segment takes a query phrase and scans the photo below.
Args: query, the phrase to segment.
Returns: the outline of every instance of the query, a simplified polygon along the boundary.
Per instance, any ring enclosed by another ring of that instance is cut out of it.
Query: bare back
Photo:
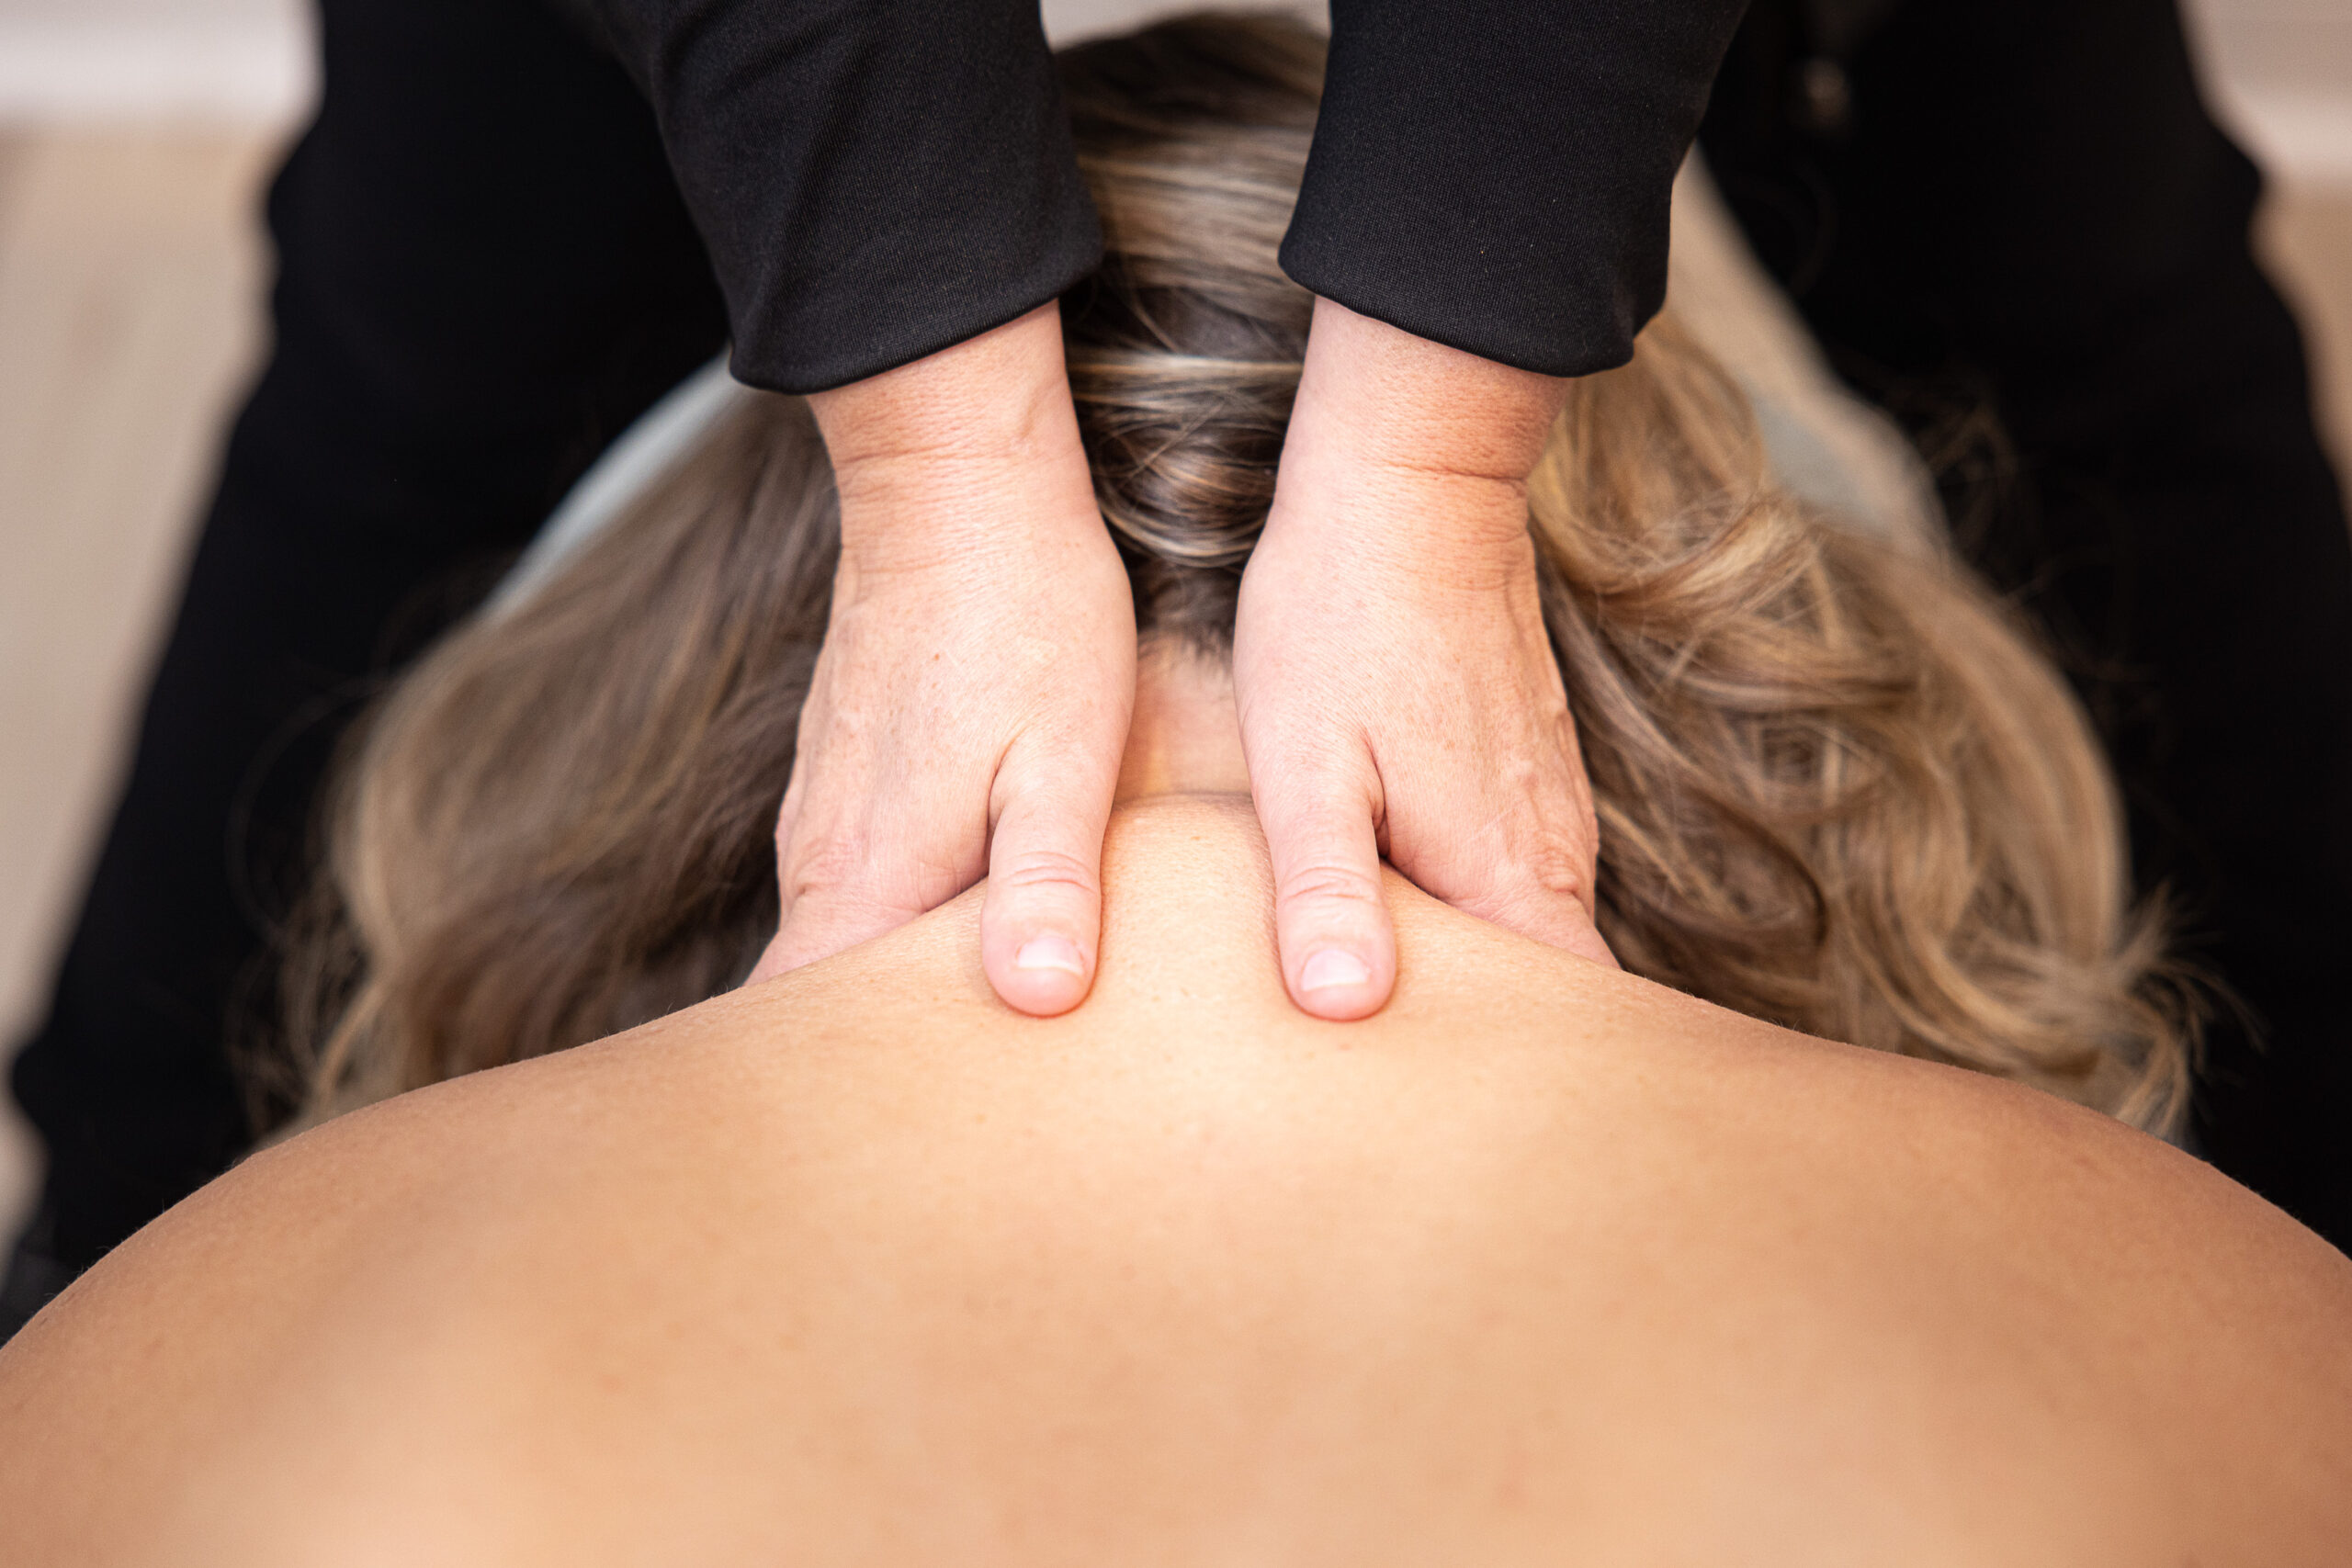
[[[1365,1024],[1317,1025],[1289,1008],[1273,967],[1263,856],[1245,804],[1177,800],[1125,810],[1112,831],[1100,983],[1075,1014],[1041,1022],[997,1005],[973,962],[976,895],[842,957],[581,1051],[458,1081],[347,1118],[254,1160],[140,1235],[0,1352],[0,1561],[100,1563],[1773,1562],[2317,1564],[2352,1560],[2352,1264],[2254,1197],[2155,1142],[2024,1089],[1795,1036],[1508,935],[1390,883],[1404,964],[1395,1001]]]

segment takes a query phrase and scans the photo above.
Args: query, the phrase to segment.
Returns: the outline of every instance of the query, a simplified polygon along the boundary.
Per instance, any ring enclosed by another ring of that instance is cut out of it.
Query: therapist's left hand
[[[1524,482],[1566,397],[1566,383],[1432,344],[1320,299],[1269,522],[1245,571],[1235,635],[1234,678],[1252,792],[1272,857],[1281,967],[1293,999],[1307,1012],[1338,1021],[1363,1017],[1385,1004],[1396,976],[1396,943],[1381,886],[1381,858],[1432,896],[1539,941],[1613,965],[1592,920],[1598,829],[1573,720],[1544,625]]]

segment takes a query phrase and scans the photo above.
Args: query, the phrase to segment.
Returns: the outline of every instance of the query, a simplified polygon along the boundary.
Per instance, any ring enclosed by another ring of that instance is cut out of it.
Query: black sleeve
[[[1100,231],[1077,165],[1035,0],[570,0],[563,9],[590,8],[599,30],[651,102],[677,180],[707,245],[731,318],[734,374],[752,386],[798,393],[842,385],[942,349],[1049,301],[1098,265]]]
[[[1626,362],[1634,334],[1664,301],[1670,184],[1705,109],[1709,87],[1747,0],[1332,0],[1333,34],[1324,102],[1295,217],[1280,255],[1286,273],[1317,294],[1415,333],[1525,369],[1557,375],[1586,374]]]

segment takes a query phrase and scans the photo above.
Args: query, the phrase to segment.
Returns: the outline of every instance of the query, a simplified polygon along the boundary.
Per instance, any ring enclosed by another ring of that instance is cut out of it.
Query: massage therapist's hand
[[[835,466],[842,498],[842,551],[830,616],[776,828],[783,923],[752,978],[758,981],[888,931],[989,875],[981,933],[983,966],[997,993],[1017,1010],[1048,1015],[1075,1007],[1091,985],[1100,931],[1102,846],[1134,701],[1136,634],[1128,580],[1096,505],[1068,389],[1057,307],[1050,305],[953,349],[810,400]]]
[[[1363,1017],[1385,1003],[1396,978],[1396,943],[1380,886],[1380,858],[1434,897],[1534,939],[1613,964],[1591,920],[1598,830],[1575,729],[1543,624],[1524,485],[1566,396],[1566,383],[1443,347],[1319,299],[1269,522],[1243,576],[1235,641],[1235,683],[1253,795],[1272,854],[1281,966],[1293,998],[1306,1011],[1334,1020]]]

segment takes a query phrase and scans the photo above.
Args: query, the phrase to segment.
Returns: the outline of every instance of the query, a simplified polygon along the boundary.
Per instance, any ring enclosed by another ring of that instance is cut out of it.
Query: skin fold
[[[865,944],[601,1043],[410,1094],[261,1154],[138,1235],[0,1350],[0,1561],[107,1564],[1170,1563],[2324,1564],[2352,1555],[2352,1264],[2254,1196],[2158,1142],[2030,1089],[1790,1034],[1475,919],[1385,874],[1398,971],[1391,1004],[1362,1023],[1319,1021],[1291,1006],[1273,937],[1272,874],[1224,671],[1147,649],[1106,841],[1100,974],[1084,1006],[1045,1020],[1003,1006],[976,957],[984,887]]]

